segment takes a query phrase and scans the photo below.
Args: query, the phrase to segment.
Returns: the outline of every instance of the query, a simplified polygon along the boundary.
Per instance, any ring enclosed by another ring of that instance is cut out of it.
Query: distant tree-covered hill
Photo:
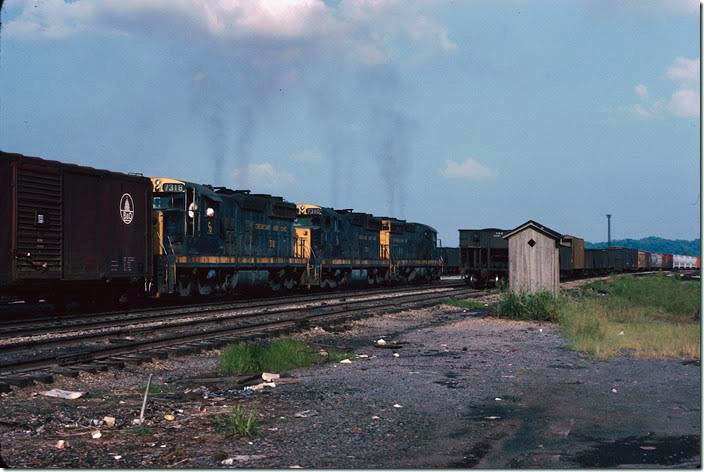
[[[652,236],[636,240],[632,239],[612,240],[611,245],[638,249],[652,252],[684,255],[699,256],[701,251],[700,246],[700,239],[690,240],[671,240]],[[603,242],[593,243],[585,241],[585,248],[593,248],[598,249],[607,247],[607,243]]]

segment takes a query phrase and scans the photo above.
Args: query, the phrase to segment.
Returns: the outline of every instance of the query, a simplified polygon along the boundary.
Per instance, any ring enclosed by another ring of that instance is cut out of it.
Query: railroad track
[[[76,375],[82,370],[93,371],[106,370],[111,367],[120,368],[128,364],[136,364],[174,355],[183,355],[203,350],[212,349],[239,340],[293,331],[313,323],[325,325],[378,313],[431,305],[449,297],[468,298],[481,296],[487,293],[467,288],[453,288],[431,293],[411,293],[389,298],[351,302],[344,301],[311,309],[294,308],[273,313],[259,311],[231,316],[226,324],[222,318],[189,320],[179,324],[177,330],[171,332],[163,331],[124,343],[101,345],[94,342],[109,335],[86,335],[73,338],[65,343],[79,343],[80,349],[69,349],[62,352],[37,352],[39,346],[57,348],[62,343],[25,345],[23,352],[34,354],[16,357],[0,362],[0,391],[9,389],[9,385],[26,386],[36,381],[53,382],[53,374]]]
[[[146,313],[152,313],[155,317],[178,310],[185,312],[189,310],[195,313],[202,313],[208,311],[262,307],[292,303],[303,303],[315,300],[337,299],[343,297],[362,296],[389,293],[395,293],[401,291],[414,291],[427,289],[462,287],[467,285],[461,282],[451,281],[403,287],[392,287],[372,288],[327,292],[322,292],[294,295],[270,297],[245,300],[234,300],[160,306],[96,313],[85,313],[68,316],[64,315],[55,315],[43,317],[31,317],[27,319],[13,319],[0,322],[0,339],[11,337],[29,336],[49,330],[74,329],[88,328],[92,325],[98,326],[107,323],[139,318],[144,318]]]

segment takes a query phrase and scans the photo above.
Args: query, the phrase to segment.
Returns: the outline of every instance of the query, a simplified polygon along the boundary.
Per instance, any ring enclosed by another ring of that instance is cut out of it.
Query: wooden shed
[[[509,251],[509,288],[514,291],[525,292],[549,291],[555,293],[559,292],[560,274],[560,262],[559,253],[561,234],[533,220],[529,220],[503,236],[508,241]]]

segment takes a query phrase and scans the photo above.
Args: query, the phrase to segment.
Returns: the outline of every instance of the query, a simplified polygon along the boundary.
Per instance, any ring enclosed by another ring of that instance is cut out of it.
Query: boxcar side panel
[[[100,200],[102,191],[100,177],[96,175],[84,174],[73,172],[64,172],[63,188],[64,200],[64,279],[69,280],[94,280],[102,278],[105,273],[105,262],[101,255],[104,242],[104,230],[101,218]]]
[[[11,263],[12,259],[11,248],[11,233],[14,231],[12,221],[12,210],[11,212],[13,186],[12,183],[12,173],[9,159],[0,156],[0,224],[3,228],[0,232],[0,288],[9,284],[11,277]]]
[[[151,184],[109,176],[104,179],[102,187],[102,204],[101,225],[103,230],[105,263],[108,278],[117,277],[140,277],[149,274],[151,266],[151,259],[149,253],[152,229],[151,224]]]

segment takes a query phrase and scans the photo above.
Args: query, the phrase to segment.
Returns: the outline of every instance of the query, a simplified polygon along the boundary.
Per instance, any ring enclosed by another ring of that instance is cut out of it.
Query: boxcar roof
[[[52,160],[49,160],[37,157],[23,155],[23,154],[0,151],[0,158],[16,161],[29,162],[44,166],[66,168],[87,173],[104,175],[128,179],[137,180],[141,182],[148,179],[151,187],[151,182],[149,178],[142,175],[131,174],[120,172],[94,168],[92,167]]]

